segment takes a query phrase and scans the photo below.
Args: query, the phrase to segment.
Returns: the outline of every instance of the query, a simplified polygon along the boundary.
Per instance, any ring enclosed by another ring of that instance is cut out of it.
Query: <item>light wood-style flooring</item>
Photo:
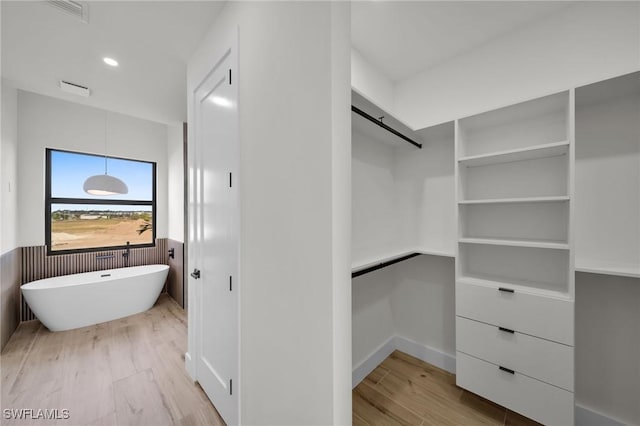
[[[21,324],[0,356],[1,378],[0,408],[5,409],[68,409],[70,418],[55,420],[30,419],[24,420],[8,419],[0,412],[0,425],[118,426],[137,425],[163,426],[168,425],[225,425],[200,387],[191,381],[184,368],[187,335],[185,312],[168,296],[162,295],[154,307],[147,312],[106,323],[69,331],[51,333],[36,320]],[[537,423],[455,386],[455,376],[397,350],[353,390],[353,425],[533,425]]]
[[[184,355],[187,344],[187,324],[185,312],[167,295],[162,295],[154,307],[149,311],[118,320],[74,330],[52,333],[37,321],[22,323],[4,349],[0,358],[1,374],[1,396],[0,405],[3,409],[48,409],[69,410],[69,418],[52,421],[39,419],[27,420],[6,419],[4,413],[0,411],[0,424],[5,425],[71,425],[75,426],[178,425],[225,425],[200,387],[192,382],[184,369]]]
[[[353,425],[465,425],[508,425],[533,426],[537,423],[456,386],[454,375],[399,351],[395,351],[353,390]]]

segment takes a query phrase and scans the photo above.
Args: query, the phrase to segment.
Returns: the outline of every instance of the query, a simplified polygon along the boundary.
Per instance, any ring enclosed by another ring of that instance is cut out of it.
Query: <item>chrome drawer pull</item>
[[[515,374],[515,371],[511,369],[501,366],[499,366],[499,369],[502,371],[504,371],[513,375]]]
[[[512,289],[501,287],[499,287],[498,290],[502,292],[513,293],[514,293],[514,290]]]
[[[515,332],[514,330],[502,327],[498,327],[500,331],[506,332],[509,333],[514,334]]]

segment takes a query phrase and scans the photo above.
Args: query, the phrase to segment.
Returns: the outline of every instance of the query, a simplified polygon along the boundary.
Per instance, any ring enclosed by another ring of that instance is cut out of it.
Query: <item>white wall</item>
[[[390,298],[395,334],[436,350],[455,357],[455,294],[454,259],[450,257],[430,256],[419,256],[396,265],[395,274],[396,285]]]
[[[408,246],[413,245],[411,241],[405,241],[400,235],[400,223],[396,214],[397,195],[395,189],[394,164],[394,149],[387,145],[368,138],[355,130],[352,134],[352,191],[353,195],[352,208],[352,263],[364,263],[371,259],[387,256],[391,253],[404,249]]]
[[[168,226],[168,238],[184,243],[184,194],[183,131],[182,125],[167,125],[167,168],[168,210],[167,214]]]
[[[4,254],[18,247],[18,234],[17,230],[18,210],[17,176],[18,172],[18,123],[17,90],[3,79],[1,93],[2,102],[1,113],[1,134],[0,157],[1,166],[0,173],[0,254]]]
[[[351,85],[353,89],[366,98],[389,113],[393,114],[394,102],[394,86],[390,79],[389,79],[375,68],[364,58],[360,52],[353,48],[351,50]]]
[[[210,62],[224,46],[224,41],[239,31],[239,99],[241,158],[240,165],[242,220],[240,264],[241,268],[240,326],[241,344],[240,416],[243,424],[349,424],[351,420],[351,363],[349,345],[350,315],[349,304],[336,302],[336,296],[348,290],[349,271],[347,262],[336,260],[349,250],[349,224],[339,223],[341,217],[348,217],[349,184],[339,186],[333,178],[350,175],[348,151],[342,144],[349,144],[349,57],[335,45],[349,46],[348,3],[252,2],[232,2],[227,4],[193,56],[188,68],[190,91],[214,65]],[[345,113],[333,113],[340,104]]]
[[[1,137],[0,144],[0,349],[4,346],[15,329],[19,321],[16,299],[18,291],[20,271],[19,262],[19,256],[14,255],[20,251],[13,249],[17,248],[17,207],[18,203],[17,188],[17,90],[11,86],[3,79],[1,83],[0,95],[1,99],[0,114],[0,133]]]
[[[638,90],[639,82],[624,96],[576,107],[576,165],[575,169],[576,203],[575,225],[576,239],[576,261],[578,265],[594,266],[600,264],[616,265],[640,271],[640,94]],[[581,92],[577,91],[577,100]],[[640,74],[633,77],[640,78]]]
[[[640,405],[638,401],[640,390],[640,279],[582,273],[576,273],[576,334],[575,339],[576,403],[582,405],[631,425],[640,423]]]
[[[456,207],[454,169],[454,132],[453,123],[446,123],[442,125],[424,129],[418,132],[423,141],[423,149],[396,149],[394,161],[395,191],[398,200],[394,214],[400,219],[401,233],[407,241],[412,240],[416,247],[432,252],[444,253],[455,256],[456,234],[455,211]]]
[[[548,18],[521,29],[455,58],[441,65],[398,84],[395,88],[394,110],[397,115],[415,128],[421,128],[563,90],[640,69],[640,2],[580,2],[554,14]]]
[[[392,266],[352,279],[352,363],[354,369],[373,354],[382,344],[395,335],[395,329],[390,299],[395,287],[395,268]]]
[[[353,363],[354,370],[370,357],[385,343],[393,337],[397,336],[417,344],[412,346],[416,356],[429,352],[427,356],[433,356],[434,352],[423,349],[427,348],[455,358],[455,279],[454,258],[425,255],[416,257],[353,279],[352,293]]]
[[[105,111],[24,91],[18,91],[18,169],[19,191],[18,209],[20,213],[18,223],[18,246],[45,245],[44,212],[45,147],[97,154],[104,154],[105,124]],[[157,162],[157,238],[167,238],[167,125],[109,112],[107,122],[108,155],[126,158]]]
[[[350,4],[344,2],[330,6],[331,20],[331,124],[332,198],[332,260],[333,360],[333,424],[349,424],[352,417],[351,376],[352,353],[351,276],[351,186],[351,102],[350,79],[351,75],[350,52]]]
[[[355,129],[352,133],[352,179],[353,196],[352,229],[353,233],[352,252],[352,263],[359,264],[405,251],[418,249],[454,255],[456,241],[454,163],[454,143],[453,122],[425,129],[417,133],[422,137],[423,149],[418,149],[409,145],[394,147],[374,139]]]

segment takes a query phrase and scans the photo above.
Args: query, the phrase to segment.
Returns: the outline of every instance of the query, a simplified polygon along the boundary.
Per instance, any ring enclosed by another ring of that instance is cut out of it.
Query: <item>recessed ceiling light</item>
[[[112,67],[116,67],[119,65],[117,61],[114,59],[108,57],[104,57],[103,60],[106,64],[112,66]]]

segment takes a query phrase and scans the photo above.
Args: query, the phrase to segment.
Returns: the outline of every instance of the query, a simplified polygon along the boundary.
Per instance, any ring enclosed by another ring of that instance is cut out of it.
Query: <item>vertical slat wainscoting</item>
[[[20,291],[19,287],[21,278],[21,250],[19,247],[0,255],[0,289],[2,293],[0,300],[2,306],[0,318],[0,351],[2,350],[19,324],[19,319],[20,305],[19,301],[20,297]]]
[[[166,238],[156,239],[155,247],[131,249],[128,264],[122,255],[126,250],[107,250],[100,252],[66,254],[47,256],[46,246],[40,246],[22,247],[22,271],[21,284],[41,279],[86,272],[120,268],[128,266],[138,266],[152,264],[168,264],[168,243]],[[34,315],[20,294],[20,321],[26,321],[36,319]],[[113,258],[97,259],[99,255],[113,255]]]
[[[167,293],[183,308],[185,308],[184,300],[185,302],[184,273],[184,243],[170,239],[169,238],[168,243],[169,249],[173,249],[174,253],[174,257],[169,259],[168,263],[170,267],[167,282]]]

